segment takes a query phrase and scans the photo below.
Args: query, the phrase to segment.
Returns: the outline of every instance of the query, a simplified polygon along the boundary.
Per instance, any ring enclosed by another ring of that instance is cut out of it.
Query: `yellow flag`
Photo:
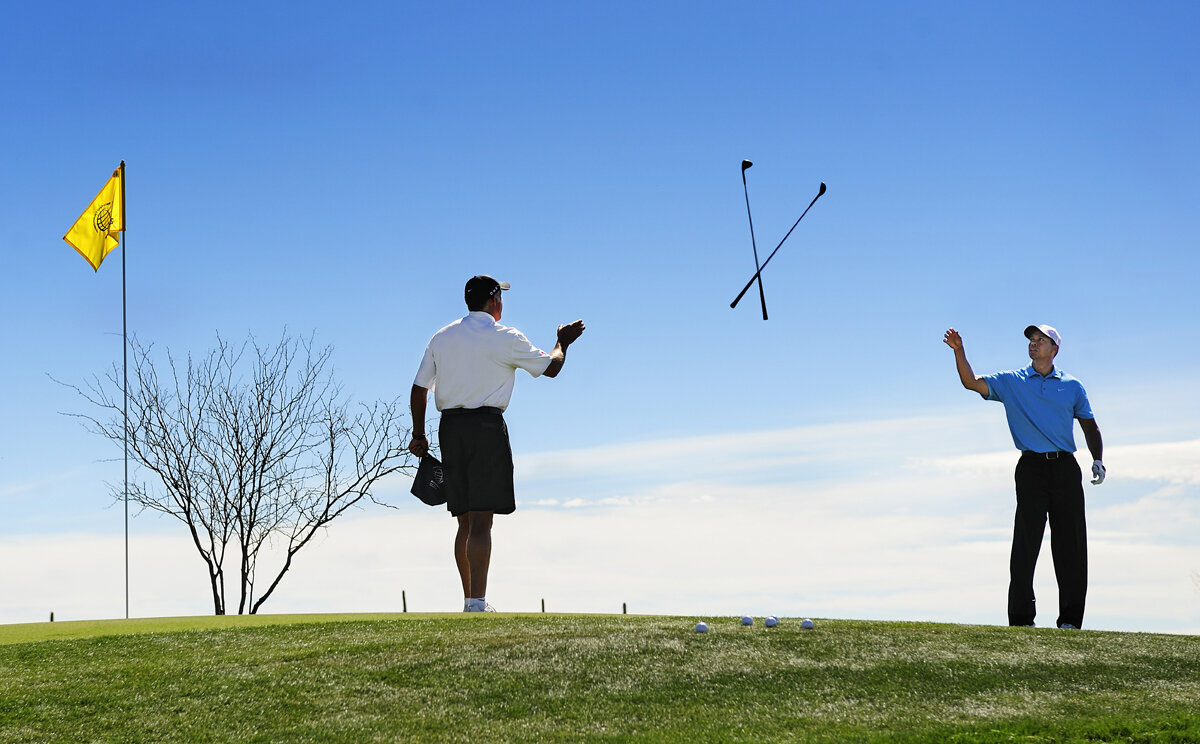
[[[102,261],[119,243],[119,233],[125,230],[123,174],[124,162],[113,172],[112,176],[76,221],[63,238],[70,245],[97,271]]]

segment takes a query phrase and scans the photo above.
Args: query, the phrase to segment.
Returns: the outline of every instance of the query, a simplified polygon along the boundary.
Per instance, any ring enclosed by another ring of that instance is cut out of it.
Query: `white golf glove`
[[[1106,468],[1100,460],[1094,460],[1092,467],[1092,473],[1094,477],[1091,483],[1094,485],[1099,485],[1105,480],[1106,474]]]

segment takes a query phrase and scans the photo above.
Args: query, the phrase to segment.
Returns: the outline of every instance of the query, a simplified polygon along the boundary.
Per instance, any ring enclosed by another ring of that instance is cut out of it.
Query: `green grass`
[[[1200,637],[823,620],[810,632],[787,618],[775,629],[741,627],[734,618],[712,620],[705,636],[693,633],[694,617],[462,614],[444,615],[228,617],[0,626],[0,742],[428,742],[654,741],[675,742],[1193,742],[1200,741]]]
[[[0,646],[16,643],[26,643],[53,640],[78,639],[112,635],[128,635],[180,631],[213,630],[270,625],[283,625],[351,621],[361,622],[378,619],[393,619],[407,616],[396,614],[310,614],[306,615],[241,615],[81,621],[0,625]]]

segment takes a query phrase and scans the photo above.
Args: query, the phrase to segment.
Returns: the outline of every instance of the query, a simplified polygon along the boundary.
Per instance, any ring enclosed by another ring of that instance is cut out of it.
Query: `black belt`
[[[502,415],[503,411],[496,407],[485,407],[474,408],[452,408],[443,410],[439,413],[444,416],[449,415],[476,414],[481,414]]]
[[[1038,459],[1055,460],[1063,458],[1072,457],[1074,453],[1065,451],[1038,452],[1030,451],[1023,451],[1022,456],[1026,456],[1033,457]]]

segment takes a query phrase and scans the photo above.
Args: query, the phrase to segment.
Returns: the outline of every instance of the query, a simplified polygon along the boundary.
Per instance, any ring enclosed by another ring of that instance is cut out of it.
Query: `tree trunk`
[[[226,615],[223,596],[223,579],[220,571],[214,572],[210,569],[210,580],[214,605],[214,614],[218,616]]]

